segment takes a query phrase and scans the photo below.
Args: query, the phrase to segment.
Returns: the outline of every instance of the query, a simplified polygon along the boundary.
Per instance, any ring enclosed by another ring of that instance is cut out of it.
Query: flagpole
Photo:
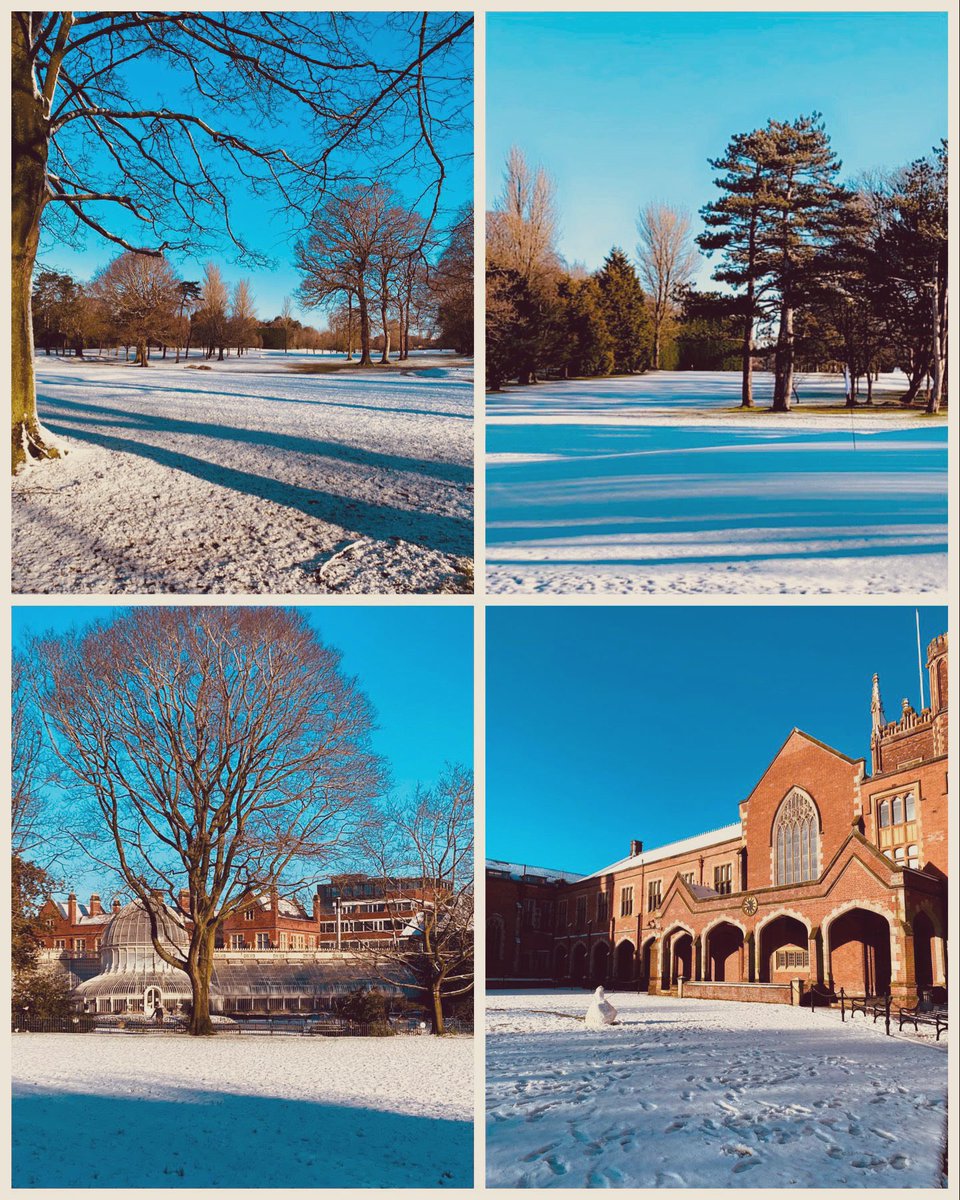
[[[920,686],[920,709],[921,711],[925,708],[924,693],[923,670],[920,632],[919,615],[919,610],[915,608],[917,644],[918,664],[918,670]]]

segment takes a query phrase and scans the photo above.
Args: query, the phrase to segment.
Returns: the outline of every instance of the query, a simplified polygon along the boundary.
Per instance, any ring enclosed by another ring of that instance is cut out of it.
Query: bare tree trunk
[[[381,364],[387,364],[389,361],[390,338],[387,307],[385,304],[381,306],[381,315],[383,331],[383,349],[381,359]]]
[[[443,1035],[445,1032],[444,1019],[442,1009],[440,986],[440,982],[435,982],[432,988],[431,995],[431,1013],[432,1033],[436,1035]]]
[[[753,316],[748,314],[744,321],[742,341],[742,372],[741,407],[748,408],[754,408],[752,385],[753,381],[752,369],[753,353]]]
[[[346,351],[346,361],[353,361],[353,294],[348,292],[347,342]]]
[[[372,361],[370,349],[370,325],[368,307],[365,292],[361,291],[358,296],[360,330],[360,365],[372,365]]]
[[[210,1014],[210,984],[212,973],[215,932],[215,928],[209,927],[203,930],[195,930],[195,939],[188,952],[187,973],[191,982],[193,1001],[188,1033],[194,1036],[211,1036],[215,1031]]]
[[[931,286],[932,346],[933,379],[927,409],[928,414],[935,414],[939,412],[942,398],[944,368],[943,333],[940,306],[939,269],[935,267],[934,280]],[[946,305],[946,296],[944,296],[944,308]]]
[[[141,367],[146,367],[149,365],[148,354],[148,344],[146,338],[140,338],[137,344],[137,364]]]
[[[40,221],[46,198],[46,164],[48,151],[43,99],[34,90],[31,65],[22,27],[15,13],[12,17],[12,88],[11,101],[12,157],[11,209],[12,220],[11,263],[11,338],[12,468],[15,472],[28,458],[42,459],[59,457],[57,449],[46,442],[38,420],[33,363],[34,348],[31,307],[32,278],[39,240]]]
[[[793,386],[794,366],[794,311],[790,305],[784,304],[782,308],[775,363],[775,375],[773,411],[785,412],[790,410]]]

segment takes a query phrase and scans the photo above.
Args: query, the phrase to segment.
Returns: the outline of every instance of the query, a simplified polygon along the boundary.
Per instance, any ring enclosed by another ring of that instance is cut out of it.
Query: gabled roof
[[[849,757],[828,744],[806,733],[798,728],[794,727],[775,753],[758,779],[747,798],[747,803],[761,785],[769,772],[793,738],[798,737],[846,763],[852,766],[860,765],[861,769],[865,768],[865,759]]]
[[[105,924],[113,915],[111,911],[106,911],[99,914],[91,914],[87,905],[77,902],[77,924]],[[64,920],[69,922],[69,912],[67,903],[51,897],[51,900]]]

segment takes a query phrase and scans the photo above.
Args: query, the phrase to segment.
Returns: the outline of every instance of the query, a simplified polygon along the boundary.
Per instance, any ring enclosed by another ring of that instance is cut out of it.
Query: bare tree
[[[414,986],[430,1010],[433,1033],[444,1034],[443,1000],[467,994],[474,988],[474,795],[472,774],[464,767],[449,767],[433,789],[418,788],[411,799],[395,803],[378,812],[368,826],[363,842],[364,857],[373,867],[385,897],[386,910],[395,931],[411,924],[411,909],[417,913],[413,937],[396,936],[392,942],[375,944],[363,953],[373,954],[385,978],[393,982],[401,968],[410,974]]]
[[[541,165],[532,171],[518,146],[512,146],[508,154],[501,193],[488,217],[487,250],[488,266],[516,271],[521,279],[528,282],[544,269],[553,269],[560,263],[556,248],[558,221],[554,182]]]
[[[127,251],[109,264],[94,280],[91,291],[116,321],[125,336],[137,345],[137,363],[144,368],[149,365],[149,343],[154,340],[165,341],[173,332],[176,321],[176,309],[180,299],[178,278],[165,259]]]
[[[690,216],[686,211],[674,208],[662,203],[652,203],[640,211],[636,224],[640,240],[637,246],[638,262],[641,281],[653,301],[653,369],[659,369],[663,332],[678,290],[686,286],[692,281],[698,261],[698,254],[692,238]]]
[[[357,300],[359,324],[360,365],[371,365],[370,302],[377,295],[375,263],[389,232],[388,212],[393,202],[393,190],[381,184],[353,186],[327,197],[314,214],[307,237],[296,248],[297,265],[303,277],[298,293],[302,303],[308,307],[327,306],[342,296]]]
[[[352,154],[365,154],[387,173],[403,167],[423,180],[436,212],[444,179],[444,133],[464,126],[469,105],[464,86],[472,65],[465,44],[474,19],[467,13],[399,12],[390,15],[334,12],[69,12],[15,12],[11,15],[12,143],[12,429],[14,470],[26,459],[57,456],[37,421],[29,292],[42,228],[57,220],[68,231],[83,228],[128,250],[156,254],[178,249],[196,251],[199,239],[228,237],[240,254],[250,251],[231,222],[229,196],[235,185],[272,194],[307,218],[320,191],[349,175]],[[170,74],[169,95],[189,94],[182,110],[138,97],[138,70],[151,60]],[[241,136],[233,120],[238,112],[248,128],[281,132]]]
[[[85,848],[103,867],[112,868],[149,913],[156,954],[189,975],[193,994],[190,1033],[211,1034],[210,987],[215,940],[224,920],[282,882],[289,889],[304,881],[290,878],[327,859],[343,836],[356,806],[370,802],[384,787],[381,762],[370,750],[371,710],[357,683],[341,674],[338,652],[322,644],[299,611],[279,608],[151,607],[129,610],[109,624],[99,622],[85,632],[41,639],[31,649],[39,670],[40,703],[57,756],[75,785],[75,799],[89,804],[97,823],[84,834]],[[172,920],[187,930],[188,948],[180,954],[162,934]],[[181,888],[190,895],[186,910],[178,905]]]
[[[201,288],[199,304],[196,315],[196,322],[207,347],[207,357],[212,359],[214,352],[219,351],[218,360],[222,361],[228,333],[227,327],[229,298],[228,290],[219,267],[211,262],[205,265],[203,282]]]
[[[234,287],[231,299],[229,325],[233,340],[237,348],[238,355],[242,355],[252,342],[256,330],[257,320],[252,291],[248,280],[240,280]]]

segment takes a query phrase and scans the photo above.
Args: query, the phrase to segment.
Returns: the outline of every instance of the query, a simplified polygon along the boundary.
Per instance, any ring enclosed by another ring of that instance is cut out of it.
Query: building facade
[[[905,699],[898,720],[886,721],[876,675],[871,700],[871,764],[851,758],[797,729],[792,731],[728,826],[648,851],[636,840],[625,858],[585,878],[531,871],[526,878],[504,878],[502,864],[490,863],[487,874],[487,979],[494,986],[526,980],[625,987],[695,996],[794,1002],[811,989],[830,995],[892,995],[902,1003],[946,987],[948,833],[947,774],[947,637],[931,641],[926,654],[931,703],[918,712]]]
[[[217,937],[211,993],[212,1011],[237,1015],[276,1012],[303,1013],[327,1009],[332,1001],[362,984],[400,997],[411,992],[403,970],[380,964],[374,951],[380,945],[414,945],[421,931],[424,889],[407,880],[396,880],[399,895],[379,881],[360,874],[340,875],[318,885],[309,910],[296,898],[280,896],[275,888],[251,901],[226,921]],[[124,902],[116,896],[106,910],[96,893],[85,906],[72,892],[65,900],[49,897],[40,911],[41,961],[67,972],[77,1007],[90,1013],[119,1015],[150,1012],[159,1003],[172,1013],[189,1008],[190,988],[186,973],[166,963],[154,950],[147,915],[138,901]],[[182,952],[187,936],[189,896],[182,892],[178,911],[171,907],[164,938]]]

